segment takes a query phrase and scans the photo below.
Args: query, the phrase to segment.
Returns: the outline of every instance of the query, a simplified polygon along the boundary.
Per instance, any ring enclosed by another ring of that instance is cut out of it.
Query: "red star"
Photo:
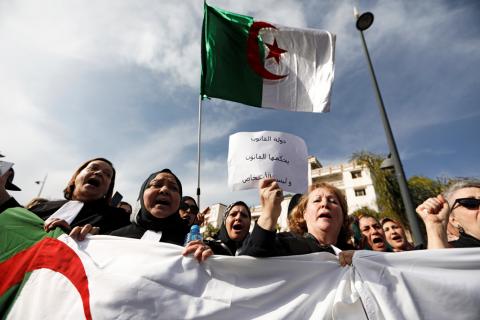
[[[269,44],[265,43],[269,50],[268,56],[265,59],[274,58],[277,63],[278,64],[279,64],[280,58],[283,53],[287,52],[286,50],[282,49],[277,46],[277,42],[275,38],[273,44]]]

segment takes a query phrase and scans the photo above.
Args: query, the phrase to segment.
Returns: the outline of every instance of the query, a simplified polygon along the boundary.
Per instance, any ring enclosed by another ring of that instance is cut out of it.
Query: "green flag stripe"
[[[0,297],[0,314],[5,315],[7,315],[14,303],[20,291],[20,284],[10,288],[10,289],[1,296]]]
[[[209,6],[205,3],[202,40],[202,68],[201,91],[202,96],[219,98],[238,102],[254,106],[261,106],[263,79],[252,70],[247,61],[247,42],[250,28],[253,23],[253,18],[248,16],[233,13]],[[263,64],[264,52],[264,47],[259,38],[260,60]]]
[[[23,208],[11,208],[6,210],[0,214],[0,263],[8,259],[12,256],[30,247],[37,242],[47,237],[56,238],[65,233],[59,228],[49,232],[44,232],[43,227],[44,221],[33,213]]]
[[[26,284],[32,273],[33,272],[29,272],[25,274],[25,276],[22,282],[8,289],[4,294],[0,296],[0,314],[7,316],[10,310],[13,306],[17,298],[25,284]]]

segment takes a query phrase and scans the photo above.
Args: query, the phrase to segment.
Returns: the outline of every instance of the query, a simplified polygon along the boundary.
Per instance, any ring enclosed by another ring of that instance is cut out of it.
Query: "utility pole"
[[[373,14],[369,11],[359,15],[356,8],[354,6],[354,14],[356,21],[356,27],[360,33],[363,48],[367,59],[369,70],[373,84],[377,102],[384,128],[390,153],[391,154],[397,180],[399,184],[401,194],[408,220],[410,224],[415,245],[423,244],[424,242],[423,236],[420,230],[417,218],[412,203],[411,197],[402,164],[399,156],[398,151],[390,125],[376,77],[371,60],[363,32],[372,25],[374,18]]]

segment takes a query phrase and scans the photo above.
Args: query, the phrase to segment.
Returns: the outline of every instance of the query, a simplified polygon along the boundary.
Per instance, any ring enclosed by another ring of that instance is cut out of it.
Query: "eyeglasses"
[[[459,198],[457,199],[456,199],[452,207],[453,208],[455,208],[455,206],[458,202],[459,205],[471,210],[479,208],[480,204],[480,199],[472,198]]]
[[[180,209],[184,211],[190,211],[191,214],[197,214],[199,212],[199,208],[195,205],[189,205],[186,203],[182,202],[180,205]]]

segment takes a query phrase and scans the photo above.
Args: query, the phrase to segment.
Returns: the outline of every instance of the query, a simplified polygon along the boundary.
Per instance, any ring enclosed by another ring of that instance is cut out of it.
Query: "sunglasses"
[[[468,209],[475,209],[479,208],[480,204],[480,199],[472,198],[459,198],[455,200],[455,201],[452,208],[456,208],[455,207],[458,202],[459,205],[464,207]]]
[[[185,203],[182,202],[180,206],[180,209],[184,211],[190,211],[191,214],[197,214],[199,212],[199,208],[195,205],[189,205]]]

